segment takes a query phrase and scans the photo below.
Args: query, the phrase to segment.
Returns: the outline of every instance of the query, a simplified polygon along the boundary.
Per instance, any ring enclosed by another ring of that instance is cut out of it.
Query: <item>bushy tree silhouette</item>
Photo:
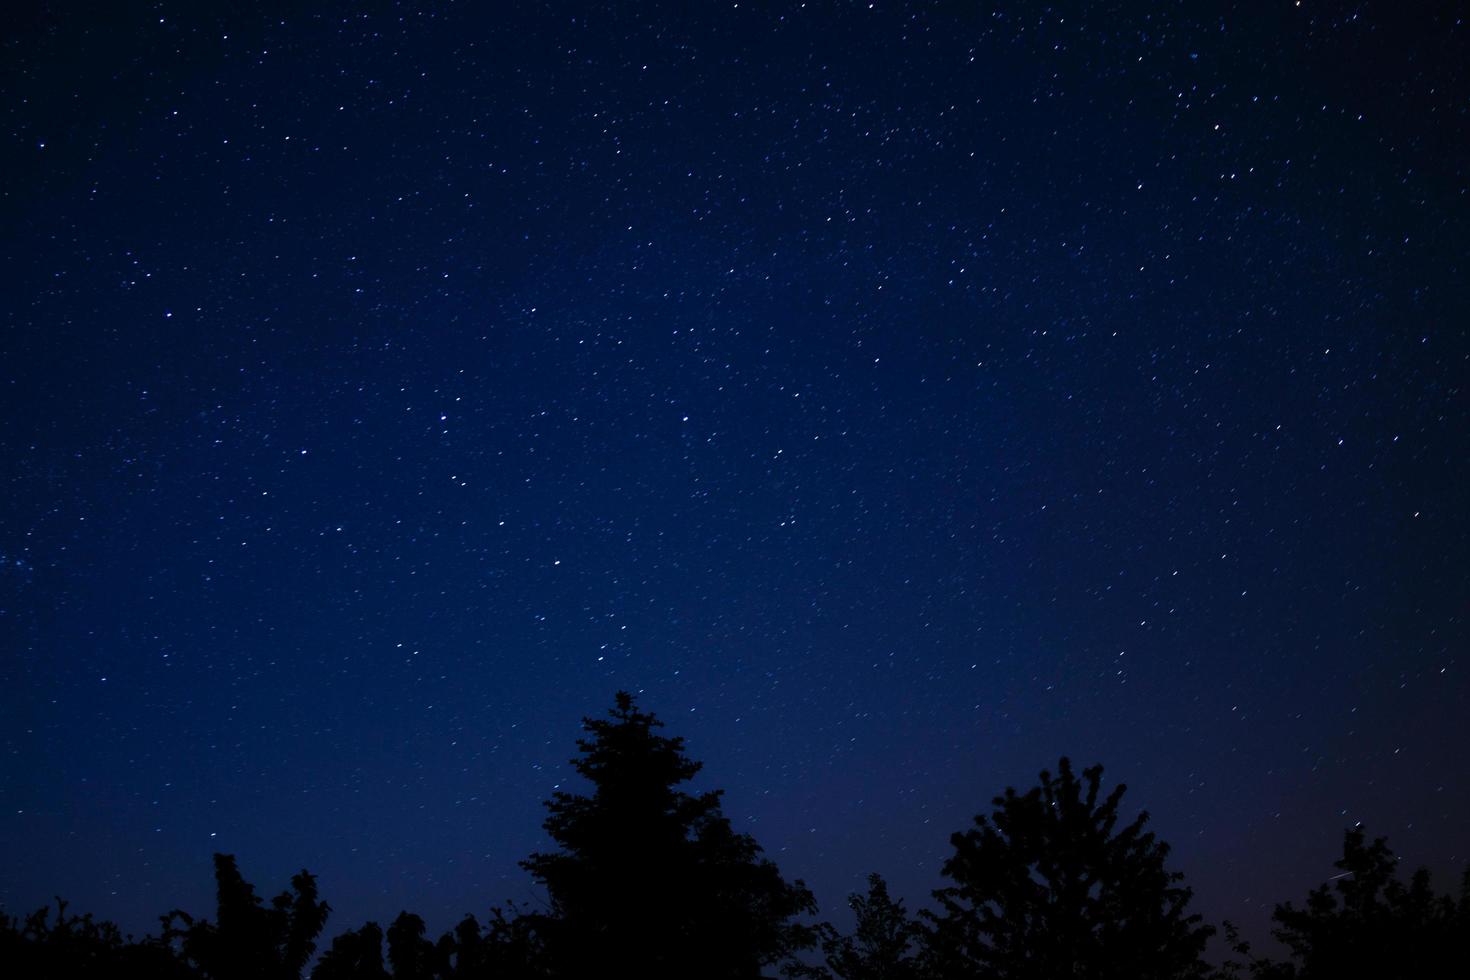
[[[426,930],[425,924],[419,916],[405,911],[396,918],[387,931],[388,955],[394,980],[432,980],[435,973],[436,948],[425,936]]]
[[[535,929],[536,917],[522,914],[513,905],[508,910],[492,909],[490,921],[482,928],[474,916],[468,916],[440,939],[437,948],[444,980],[470,980],[474,978],[493,978],[497,980],[528,980],[543,975],[546,957]]]
[[[329,912],[329,906],[318,899],[315,878],[304,870],[291,878],[291,891],[281,893],[266,907],[240,874],[233,855],[214,854],[217,895],[216,921],[196,920],[178,909],[163,918],[165,939],[177,943],[181,959],[210,980],[297,980],[316,948],[316,942]]]
[[[382,945],[383,931],[375,922],[369,922],[357,930],[348,930],[334,938],[330,947],[320,959],[311,974],[312,980],[389,980],[384,965]]]
[[[821,980],[917,980],[923,976],[919,954],[924,935],[921,925],[909,916],[902,901],[891,899],[883,876],[875,873],[869,875],[867,895],[853,893],[847,901],[855,916],[854,931],[849,935],[840,934],[829,922],[819,926],[820,942],[824,963],[820,966],[801,966],[791,971],[794,975]]]
[[[553,976],[571,978],[625,974],[655,980],[674,977],[749,978],[814,942],[813,931],[794,920],[816,909],[812,896],[801,882],[788,883],[749,835],[736,833],[719,809],[719,791],[691,794],[678,788],[701,769],[685,756],[683,739],[658,735],[662,722],[637,708],[631,695],[620,691],[608,719],[585,719],[574,767],[592,785],[590,796],[557,792],[547,804],[549,815],[544,826],[561,850],[534,854],[522,864],[545,889],[551,909],[542,921]]]
[[[1066,757],[1061,759],[1056,777],[1043,770],[1039,786],[1019,795],[1013,787],[994,800],[995,813],[975,817],[975,828],[951,837],[955,851],[941,869],[954,884],[935,892],[940,911],[926,914],[933,926],[929,952],[931,967],[939,976],[996,978],[1000,980],[1054,980],[1061,977],[1086,977],[1092,980],[1168,980],[1204,976],[1208,971],[1200,956],[1213,930],[1185,911],[1192,893],[1164,866],[1169,848],[1143,829],[1147,813],[1119,828],[1119,806],[1126,787],[1121,784],[1100,800],[1101,766],[1090,767],[1078,778]]]
[[[22,921],[0,914],[0,975],[23,978],[134,980],[186,980],[193,975],[161,941],[150,937],[137,942],[123,935],[114,923],[94,920],[90,914],[67,916],[65,902],[58,898],[54,922],[49,907],[38,910]]]
[[[482,933],[479,923],[473,916],[467,916],[450,932],[443,935],[436,946],[436,954],[441,976],[447,980],[465,980],[498,975],[491,960],[491,944]]]
[[[1288,902],[1276,907],[1274,935],[1293,953],[1289,964],[1256,963],[1254,971],[1258,977],[1295,977],[1304,980],[1361,976],[1384,980],[1432,980],[1468,974],[1464,944],[1470,933],[1470,870],[1462,879],[1459,900],[1434,893],[1427,869],[1418,869],[1405,884],[1397,876],[1397,861],[1383,837],[1368,843],[1361,827],[1347,830],[1335,880],[1312,890],[1302,908]]]
[[[339,935],[311,973],[312,980],[526,980],[540,976],[536,939],[529,931],[530,918],[516,914],[513,907],[509,916],[501,909],[492,910],[490,922],[483,929],[473,916],[466,916],[457,926],[434,943],[427,941],[423,922],[416,914],[401,913],[387,931],[390,970],[384,968],[383,931],[375,922]]]

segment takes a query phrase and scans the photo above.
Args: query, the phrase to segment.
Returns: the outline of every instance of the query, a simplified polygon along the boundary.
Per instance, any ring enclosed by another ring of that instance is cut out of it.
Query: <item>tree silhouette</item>
[[[819,929],[824,966],[799,966],[792,971],[795,975],[821,980],[918,980],[923,974],[918,953],[925,934],[921,925],[908,915],[901,900],[893,900],[881,875],[875,873],[868,876],[869,887],[866,895],[853,893],[847,901],[856,918],[852,935],[842,935],[829,923],[823,923]]]
[[[97,921],[90,915],[66,915],[67,903],[58,898],[54,923],[49,907],[38,910],[22,921],[0,914],[0,967],[7,976],[30,978],[105,978],[109,980],[187,980],[193,973],[175,958],[167,945],[152,937],[136,942],[122,934],[116,925],[108,921]]]
[[[311,973],[311,980],[386,980],[389,976],[384,967],[382,945],[383,931],[375,922],[368,922],[360,929],[346,931],[334,938],[330,947],[323,955]]]
[[[1361,829],[1347,830],[1337,874],[1308,894],[1305,905],[1277,905],[1274,934],[1291,955],[1277,962],[1257,956],[1230,923],[1225,924],[1227,959],[1212,972],[1201,958],[1213,930],[1187,911],[1192,893],[1166,865],[1170,848],[1145,830],[1147,813],[1121,825],[1122,784],[1102,795],[1100,765],[1075,773],[1066,757],[1024,794],[1010,787],[970,829],[951,836],[954,851],[941,869],[952,884],[933,893],[939,908],[912,918],[877,873],[869,876],[867,893],[848,897],[856,921],[851,934],[800,922],[816,905],[802,881],[787,882],[750,835],[736,832],[720,810],[720,791],[692,793],[684,787],[702,768],[685,755],[683,739],[660,734],[661,722],[620,691],[608,718],[584,720],[574,767],[590,786],[587,794],[553,793],[544,825],[558,849],[533,854],[521,864],[546,891],[545,911],[493,908],[485,925],[470,915],[432,942],[421,917],[402,911],[386,930],[371,922],[337,936],[312,970],[312,980],[570,980],[629,975],[644,980],[755,980],[771,967],[809,980],[1243,980],[1433,979],[1465,976],[1463,942],[1470,933],[1470,871],[1457,897],[1435,894],[1426,869],[1403,878],[1383,837],[1369,843]],[[267,905],[240,873],[233,855],[215,854],[217,909],[214,922],[176,910],[162,917],[163,934],[134,941],[109,922],[68,914],[64,901],[20,919],[0,913],[0,975],[61,980],[300,980],[330,911],[306,870]],[[797,959],[819,941],[820,964]]]
[[[1099,801],[1101,766],[1088,768],[1079,780],[1066,757],[1062,759],[1056,777],[1043,770],[1039,786],[1019,795],[1013,788],[994,800],[995,813],[975,817],[976,828],[951,836],[955,852],[941,869],[954,884],[934,893],[941,911],[925,914],[933,924],[929,955],[937,975],[1033,980],[1083,976],[1097,980],[1175,980],[1207,974],[1201,954],[1213,930],[1185,911],[1192,892],[1180,884],[1183,875],[1165,869],[1168,847],[1143,830],[1147,813],[1119,829],[1119,804],[1126,788],[1121,784]]]
[[[1434,894],[1427,869],[1418,869],[1406,884],[1397,878],[1397,862],[1383,837],[1368,844],[1361,827],[1346,831],[1342,856],[1334,865],[1340,872],[1332,883],[1314,888],[1301,908],[1289,902],[1276,907],[1274,935],[1292,951],[1292,964],[1256,963],[1256,976],[1294,976],[1304,980],[1368,975],[1383,980],[1464,976],[1467,970],[1463,944],[1470,931],[1470,870],[1462,880],[1459,900]]]
[[[383,930],[371,921],[359,930],[350,930],[336,937],[311,973],[312,980],[516,980],[538,977],[539,951],[527,917],[493,909],[489,924],[482,929],[475,917],[468,916],[433,944],[426,939],[423,921],[413,913],[401,913],[387,931],[390,970],[384,968]]]
[[[315,878],[304,870],[291,878],[292,891],[279,894],[267,908],[240,874],[233,855],[214,854],[217,889],[217,921],[197,920],[177,909],[163,918],[165,940],[177,941],[181,958],[210,980],[297,980],[316,948],[316,940],[325,923],[330,907],[318,899]]]
[[[445,980],[469,980],[473,978],[494,978],[498,980],[528,980],[542,975],[546,958],[535,929],[536,917],[522,914],[512,905],[509,914],[499,908],[493,909],[489,923],[482,928],[474,916],[467,916],[450,932],[441,937],[437,945],[438,963]]]
[[[394,980],[430,980],[434,977],[437,954],[434,944],[425,938],[426,926],[419,916],[405,911],[396,918],[387,931],[388,955]]]
[[[632,696],[620,691],[608,719],[586,719],[575,768],[592,785],[591,795],[553,794],[544,826],[561,850],[534,854],[522,864],[546,890],[551,910],[542,920],[553,975],[568,978],[620,974],[657,980],[667,977],[751,978],[813,942],[813,931],[792,921],[816,908],[811,894],[801,882],[787,883],[750,836],[735,832],[719,810],[719,791],[694,795],[677,788],[695,776],[701,765],[685,757],[683,740],[657,734],[662,722],[635,707]]]

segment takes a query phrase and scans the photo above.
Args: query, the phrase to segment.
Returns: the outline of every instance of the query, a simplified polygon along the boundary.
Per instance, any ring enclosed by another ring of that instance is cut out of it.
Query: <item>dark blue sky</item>
[[[20,912],[58,895],[137,930],[170,908],[211,909],[210,852],[228,851],[266,892],[307,866],[336,910],[327,933],[412,908],[435,928],[533,890],[515,862],[543,846],[541,801],[570,775],[578,722],[629,688],[683,736],[731,815],[833,914],[874,869],[916,903],[936,885],[949,834],[1064,753],[1126,781],[1196,888],[1200,910],[1263,934],[1270,907],[1329,876],[1343,827],[1361,820],[1411,863],[1458,876],[1467,861],[1467,562],[1470,112],[1465,23],[1433,4],[634,4],[347,5],[121,4],[87,14],[58,3],[21,13],[0,45],[0,297],[0,904]]]

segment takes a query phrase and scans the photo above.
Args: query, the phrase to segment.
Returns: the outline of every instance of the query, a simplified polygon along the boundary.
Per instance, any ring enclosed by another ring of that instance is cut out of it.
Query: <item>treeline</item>
[[[1276,907],[1274,932],[1290,955],[1275,961],[1255,955],[1226,923],[1224,963],[1211,965],[1205,955],[1216,930],[1188,909],[1193,893],[1167,864],[1169,847],[1145,829],[1147,814],[1125,824],[1120,818],[1121,784],[1103,795],[1100,766],[1076,772],[1065,758],[1024,794],[1009,788],[970,829],[955,834],[933,909],[911,914],[875,873],[866,892],[849,898],[855,924],[850,934],[817,921],[814,897],[801,881],[787,881],[750,835],[736,832],[720,810],[720,792],[693,794],[681,788],[701,767],[685,755],[683,739],[660,734],[661,723],[622,692],[607,719],[586,719],[574,766],[591,785],[588,794],[555,793],[544,827],[558,848],[521,862],[547,897],[545,909],[497,908],[430,940],[423,919],[404,911],[385,930],[375,922],[339,934],[316,956],[330,909],[306,870],[266,903],[228,855],[216,854],[217,907],[213,921],[175,910],[162,917],[160,934],[135,941],[109,923],[68,914],[64,902],[19,919],[0,915],[0,973],[13,978],[202,980],[518,980],[636,977],[651,980],[747,980],[778,975],[816,980],[1059,980],[1066,977],[1093,980],[1321,980],[1461,977],[1468,975],[1462,946],[1470,935],[1470,871],[1456,897],[1435,894],[1423,869],[1403,881],[1386,843],[1348,830],[1336,877],[1310,893],[1303,904]]]

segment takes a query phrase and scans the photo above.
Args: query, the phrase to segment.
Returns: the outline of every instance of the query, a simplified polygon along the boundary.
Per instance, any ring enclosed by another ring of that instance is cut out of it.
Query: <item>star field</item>
[[[209,853],[227,850],[268,891],[305,865],[335,910],[327,932],[413,908],[436,928],[532,890],[516,862],[543,844],[541,800],[568,779],[578,724],[625,687],[683,736],[730,815],[835,916],[871,870],[922,905],[956,829],[1063,753],[1125,781],[1196,890],[1199,910],[1264,935],[1271,907],[1323,881],[1347,824],[1385,835],[1407,863],[1458,876],[1467,857],[1467,517],[1470,470],[1466,23],[1447,8],[1386,4],[862,4],[517,4],[135,5],[22,13],[3,38],[0,296],[0,904],[18,912],[57,895],[140,932],[171,907],[210,908]]]

